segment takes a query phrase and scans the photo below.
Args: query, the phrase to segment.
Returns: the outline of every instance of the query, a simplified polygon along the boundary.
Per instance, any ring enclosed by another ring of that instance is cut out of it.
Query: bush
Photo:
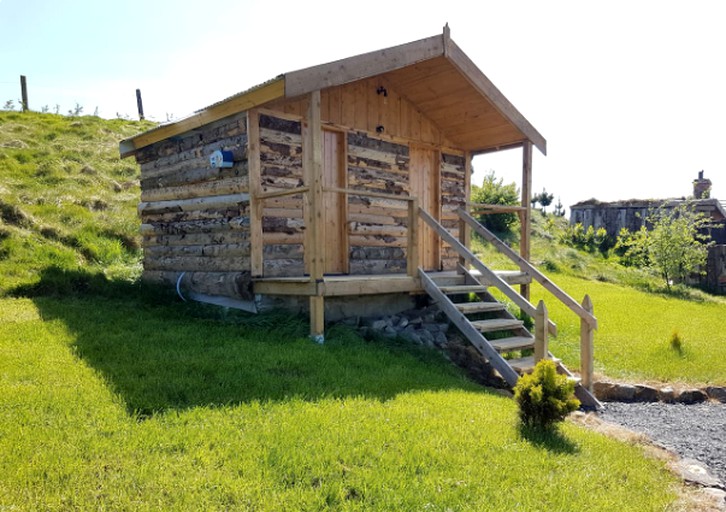
[[[515,183],[504,184],[502,178],[497,179],[493,171],[490,171],[483,179],[482,186],[472,185],[471,200],[474,203],[493,205],[497,205],[516,206],[520,205],[519,192]],[[502,213],[498,214],[488,214],[480,215],[476,218],[484,227],[498,234],[502,234],[514,231],[514,229],[518,221],[518,216],[514,213]]]
[[[605,228],[601,227],[596,230],[591,224],[586,230],[580,222],[572,226],[567,226],[560,235],[560,241],[565,244],[592,253],[597,251],[604,255],[608,254],[609,249],[613,247],[613,243]]]
[[[516,401],[519,407],[519,416],[523,426],[546,429],[550,427],[556,422],[562,421],[569,413],[579,408],[580,402],[574,396],[574,389],[575,383],[563,375],[558,375],[555,363],[550,360],[541,360],[535,367],[533,373],[521,376],[514,389]]]

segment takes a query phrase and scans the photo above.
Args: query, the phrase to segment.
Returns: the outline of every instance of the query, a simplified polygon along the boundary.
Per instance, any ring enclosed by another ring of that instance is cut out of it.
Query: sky
[[[693,182],[701,169],[713,183],[712,196],[726,200],[726,1],[616,0],[598,1],[544,0],[414,1],[359,2],[304,0],[195,0],[0,0],[0,105],[20,98],[19,75],[27,76],[30,109],[64,113],[81,105],[84,114],[97,113],[107,118],[136,116],[135,89],[141,89],[146,117],[160,122],[179,118],[282,73],[439,34],[448,22],[453,40],[547,140],[547,157],[534,150],[533,191],[545,188],[566,206],[594,197],[602,201],[690,196]],[[521,187],[521,151],[513,150],[474,158],[474,183],[479,184],[489,170]]]

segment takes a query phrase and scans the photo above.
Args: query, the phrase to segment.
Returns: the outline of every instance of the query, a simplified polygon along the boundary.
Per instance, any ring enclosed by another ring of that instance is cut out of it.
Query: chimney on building
[[[693,181],[693,195],[696,200],[701,199],[706,199],[710,198],[710,192],[712,184],[711,180],[707,179],[704,179],[704,172],[703,170],[698,173],[698,179]]]

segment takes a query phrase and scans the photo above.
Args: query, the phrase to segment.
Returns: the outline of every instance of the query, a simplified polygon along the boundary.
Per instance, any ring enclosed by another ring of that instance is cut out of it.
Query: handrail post
[[[548,312],[543,300],[540,300],[537,307],[535,315],[535,329],[534,352],[534,362],[535,364],[548,357],[548,332],[547,328],[548,320]]]
[[[581,319],[580,340],[580,360],[581,384],[592,393],[593,383],[594,328],[583,318]],[[592,302],[589,295],[585,295],[582,306],[591,316],[594,310]]]
[[[419,264],[418,259],[419,252],[418,247],[418,240],[419,236],[418,229],[418,212],[419,208],[418,203],[418,198],[414,197],[408,201],[408,214],[407,247],[407,275],[410,277],[414,277],[418,276],[418,268]]]

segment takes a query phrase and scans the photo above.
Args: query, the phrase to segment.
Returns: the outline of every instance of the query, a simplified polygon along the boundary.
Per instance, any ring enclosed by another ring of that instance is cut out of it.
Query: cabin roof
[[[381,75],[400,94],[406,98],[438,127],[447,138],[462,149],[477,152],[501,149],[529,141],[546,155],[546,140],[508,100],[449,37],[449,30],[447,25],[442,35],[436,36],[287,73],[209,106],[183,119],[160,126],[120,142],[121,157],[131,156],[140,149],[160,141],[185,133],[229,116],[278,100],[299,97],[308,93]]]

